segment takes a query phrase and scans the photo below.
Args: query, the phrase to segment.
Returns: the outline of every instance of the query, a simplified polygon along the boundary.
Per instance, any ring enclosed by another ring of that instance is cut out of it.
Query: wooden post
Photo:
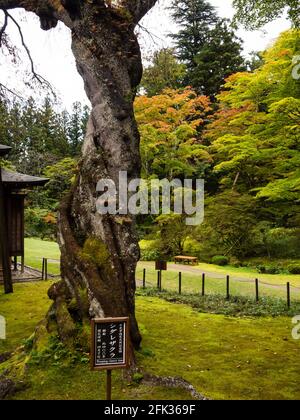
[[[107,370],[107,376],[106,393],[106,399],[107,401],[111,401],[112,397],[112,372],[111,370]]]
[[[45,258],[45,279],[47,282],[48,278],[48,260],[49,259]]]
[[[18,269],[18,261],[17,256],[14,256],[14,271],[16,272]]]
[[[205,294],[205,273],[203,273],[202,276],[202,295],[204,298]]]
[[[144,267],[143,272],[143,287],[145,290],[146,286],[146,270]]]
[[[42,280],[46,279],[45,278],[44,273],[45,275],[45,258],[43,258],[42,263]]]
[[[162,291],[162,270],[160,270],[159,279],[159,290]]]
[[[291,306],[291,299],[290,288],[290,284],[288,281],[287,286],[287,305],[289,309]]]
[[[226,299],[229,300],[230,298],[230,277],[231,276],[227,275],[226,280]]]
[[[8,236],[7,223],[5,203],[5,192],[2,181],[2,177],[1,166],[0,168],[0,257],[2,265],[3,277],[5,294],[13,293],[13,286],[11,268],[11,260],[9,255],[8,242]]]
[[[182,274],[183,273],[179,272],[179,294],[183,293],[182,292]]]
[[[255,283],[256,295],[256,302],[259,302],[259,280],[257,279],[255,279]]]
[[[157,274],[157,289],[159,289],[160,283],[160,272],[158,269]]]
[[[25,258],[23,254],[21,257],[21,273],[24,274],[25,268]]]

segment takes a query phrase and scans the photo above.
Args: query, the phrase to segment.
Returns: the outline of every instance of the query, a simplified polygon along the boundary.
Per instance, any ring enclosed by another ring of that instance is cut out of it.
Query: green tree
[[[68,131],[68,139],[70,147],[70,154],[74,157],[79,155],[83,143],[87,122],[87,116],[89,115],[89,111],[87,107],[83,108],[81,102],[75,102],[73,105],[71,114],[69,119],[68,128],[67,133]]]
[[[245,61],[242,55],[242,40],[236,37],[233,30],[229,26],[227,20],[222,20],[217,23],[214,29],[210,30],[208,33],[207,41],[194,58],[196,65],[187,76],[187,80],[197,91],[214,98],[219,93],[220,89],[224,84],[227,77],[232,74],[241,71],[246,70]]]
[[[50,179],[45,188],[44,187],[45,194],[48,200],[51,201],[54,206],[58,205],[61,200],[66,193],[70,190],[72,183],[75,179],[76,167],[76,161],[69,157],[63,159],[52,166],[47,167],[44,172],[45,176]]]
[[[184,64],[178,62],[173,49],[168,48],[164,48],[156,52],[155,52],[151,60],[151,64],[145,68],[141,86],[146,92],[149,97],[160,94],[166,88],[176,89],[181,86],[185,75],[186,68]]]
[[[175,22],[179,25],[180,29],[178,33],[171,35],[175,42],[176,51],[180,60],[186,64],[187,70],[184,80],[185,86],[191,86],[199,93],[213,97],[218,93],[226,78],[233,73],[246,69],[242,55],[242,41],[238,38],[230,27],[228,21],[219,18],[214,7],[208,2],[204,0],[175,0],[172,4],[172,15]]]
[[[288,15],[294,26],[299,27],[300,23],[300,4],[298,0],[234,0],[233,5],[236,9],[235,21],[243,23],[247,29],[257,29],[277,18],[282,17],[287,8]]]
[[[299,86],[292,76],[292,58],[299,47],[299,30],[291,30],[282,34],[273,46],[263,54],[263,65],[252,73],[238,73],[229,77],[224,90],[219,96],[219,109],[205,134],[211,145],[209,149],[214,160],[214,172],[219,181],[219,191],[213,200],[217,200],[219,196],[230,200],[233,194],[251,198],[255,211],[251,210],[248,205],[243,206],[243,201],[239,200],[239,209],[241,217],[239,223],[250,226],[250,236],[256,240],[247,251],[247,255],[260,252],[278,257],[281,249],[281,256],[296,256],[293,249],[299,230],[300,222],[298,209],[300,197],[300,95]],[[216,223],[212,211],[211,226],[215,227]],[[214,234],[221,238],[221,234],[215,228]],[[254,224],[248,220],[253,217]],[[210,213],[210,207],[205,214]]]
[[[195,57],[207,42],[207,37],[209,32],[215,25],[218,21],[218,19],[215,8],[210,3],[205,0],[173,0],[171,7],[171,12],[173,20],[179,25],[180,30],[175,34],[170,35],[174,40],[179,59],[185,63],[189,69],[194,68],[196,64],[194,60]]]
[[[135,112],[141,134],[142,173],[146,178],[155,177],[172,179],[190,177],[202,177],[212,162],[206,146],[201,143],[201,133],[211,111],[210,102],[206,96],[199,96],[190,88],[176,90],[166,89],[162,94],[149,98],[145,96],[138,97],[135,102]]]

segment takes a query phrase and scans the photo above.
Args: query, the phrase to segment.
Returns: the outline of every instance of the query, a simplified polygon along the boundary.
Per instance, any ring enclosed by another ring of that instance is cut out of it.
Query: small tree
[[[144,75],[141,83],[141,87],[144,88],[149,97],[160,94],[164,89],[168,88],[175,89],[179,88],[182,84],[186,69],[184,64],[178,62],[173,49],[168,48],[164,48],[159,51],[155,52],[153,56],[151,65],[144,70]]]

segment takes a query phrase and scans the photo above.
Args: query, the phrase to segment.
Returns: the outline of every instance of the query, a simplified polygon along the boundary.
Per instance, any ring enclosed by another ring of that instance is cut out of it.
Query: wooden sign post
[[[107,370],[107,382],[106,386],[107,390],[107,400],[111,400],[112,380],[112,369],[124,369],[128,367],[129,363],[128,357],[129,351],[129,318],[105,318],[103,319],[96,319],[92,320],[92,332],[91,355],[91,369],[95,371]]]
[[[161,292],[162,288],[162,271],[167,271],[167,262],[165,261],[156,261],[155,264],[155,268],[157,271],[157,287]]]

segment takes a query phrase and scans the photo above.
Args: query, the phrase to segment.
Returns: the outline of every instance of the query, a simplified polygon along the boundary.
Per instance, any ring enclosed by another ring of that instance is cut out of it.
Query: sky
[[[51,83],[57,92],[60,106],[70,110],[76,100],[88,105],[90,104],[85,94],[82,80],[77,72],[75,62],[71,50],[71,35],[69,30],[60,23],[56,29],[45,32],[40,29],[38,20],[34,15],[19,11],[11,12],[22,26],[24,37],[33,57],[38,72]],[[163,47],[171,46],[171,40],[167,34],[171,32],[176,32],[177,28],[170,18],[170,12],[166,9],[171,0],[160,0],[157,5],[153,8],[143,20],[140,25],[147,30],[139,29],[139,37],[145,63],[150,53]],[[267,25],[263,30],[250,32],[240,29],[236,34],[244,40],[244,54],[248,55],[252,51],[262,51],[275,40],[280,33],[290,27],[289,23],[284,17]],[[22,65],[18,65],[19,70],[14,66],[10,65],[5,57],[0,56],[0,81],[25,96],[33,93],[25,90],[23,82],[24,68],[29,68],[24,54],[20,53]],[[209,0],[218,10],[220,17],[232,18],[234,12],[231,0]],[[20,45],[19,36],[15,28],[10,23],[9,35],[13,41]]]

